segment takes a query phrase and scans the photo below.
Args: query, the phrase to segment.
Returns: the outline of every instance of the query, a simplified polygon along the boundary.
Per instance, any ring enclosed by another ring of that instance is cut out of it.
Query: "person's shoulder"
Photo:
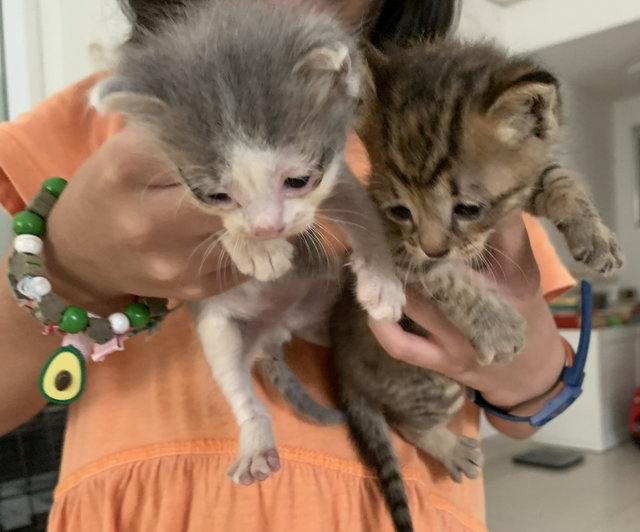
[[[106,76],[107,72],[99,72],[81,80],[46,98],[29,111],[19,116],[13,121],[0,124],[0,203],[11,212],[19,209],[24,200],[35,193],[43,180],[52,175],[58,175],[69,179],[84,160],[110,137],[122,128],[122,118],[115,114],[102,116],[89,106],[89,94],[94,85]]]

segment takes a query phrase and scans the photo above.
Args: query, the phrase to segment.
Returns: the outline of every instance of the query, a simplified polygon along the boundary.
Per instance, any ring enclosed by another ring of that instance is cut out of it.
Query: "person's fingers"
[[[425,368],[437,370],[442,367],[443,363],[446,358],[446,352],[436,343],[430,339],[418,336],[404,331],[398,323],[377,321],[369,318],[369,327],[380,344],[390,356],[396,359]]]

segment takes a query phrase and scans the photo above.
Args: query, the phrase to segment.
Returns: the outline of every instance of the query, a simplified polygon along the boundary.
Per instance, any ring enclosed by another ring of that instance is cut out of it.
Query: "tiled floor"
[[[530,442],[513,441],[499,435],[482,441],[487,461],[484,470],[487,498],[488,524],[490,532],[640,532],[640,447],[630,442],[605,453],[586,453],[584,462],[568,470],[557,471],[513,464],[512,455],[540,446]]]

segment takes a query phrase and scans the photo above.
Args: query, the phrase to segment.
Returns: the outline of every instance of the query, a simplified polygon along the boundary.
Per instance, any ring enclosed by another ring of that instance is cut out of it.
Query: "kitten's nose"
[[[253,228],[253,232],[255,237],[265,240],[277,238],[281,236],[285,228],[283,224],[279,226],[262,226]]]
[[[450,249],[446,248],[442,248],[444,249],[434,250],[425,250],[425,252],[428,256],[430,258],[442,258],[446,256],[449,253]]]

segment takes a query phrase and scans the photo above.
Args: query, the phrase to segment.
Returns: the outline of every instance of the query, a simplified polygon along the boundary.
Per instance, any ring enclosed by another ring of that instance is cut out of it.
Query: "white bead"
[[[43,243],[41,239],[37,236],[28,234],[23,234],[15,237],[14,242],[14,247],[16,251],[33,255],[39,255],[42,251],[43,247]]]
[[[33,300],[40,302],[42,297],[50,292],[52,287],[49,281],[43,277],[39,277],[25,276],[18,282],[16,287],[19,292],[27,298]]]
[[[114,313],[109,315],[108,319],[115,334],[121,334],[126,333],[130,326],[129,320],[124,313]]]
[[[44,277],[39,276],[32,278],[30,283],[32,292],[38,296],[42,297],[50,293],[52,289],[50,281]]]

